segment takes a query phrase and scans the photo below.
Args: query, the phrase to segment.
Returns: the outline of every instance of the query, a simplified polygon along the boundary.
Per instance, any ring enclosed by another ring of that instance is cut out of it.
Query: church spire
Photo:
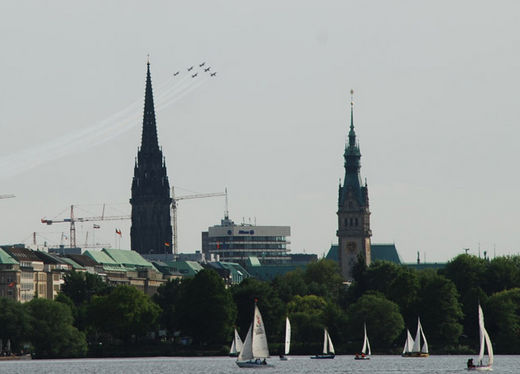
[[[147,66],[146,86],[145,93],[145,98],[143,120],[142,134],[141,143],[141,150],[146,153],[155,151],[159,149],[157,135],[156,120],[155,115],[153,95],[152,85],[151,81],[150,64],[149,58],[148,57]]]
[[[351,119],[349,135],[348,134],[349,140],[349,146],[355,146],[356,140],[356,136],[354,128],[353,113],[353,105],[354,107],[353,99],[353,95],[354,91],[351,89],[350,93],[351,95],[351,100],[350,104],[351,108],[350,109]]]

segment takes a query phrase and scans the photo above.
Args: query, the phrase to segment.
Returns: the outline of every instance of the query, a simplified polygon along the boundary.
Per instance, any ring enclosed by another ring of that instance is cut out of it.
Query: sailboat
[[[311,357],[311,359],[333,359],[335,356],[334,345],[333,347],[332,341],[328,332],[326,328],[324,330],[324,335],[323,350],[322,354],[319,354]]]
[[[257,305],[257,301],[255,298],[253,321],[250,326],[241,351],[236,362],[238,366],[242,368],[265,367],[270,367],[273,365],[267,365],[266,358],[270,357],[268,347],[264,324],[262,318],[262,317]]]
[[[230,348],[229,356],[232,357],[237,357],[241,350],[242,350],[243,344],[243,343],[235,327],[234,332],[234,338],[232,344]]]
[[[367,334],[366,327],[366,322],[364,325],[364,340],[361,352],[361,355],[357,354],[356,353],[355,359],[358,360],[368,360],[370,359],[371,351],[370,345]]]
[[[284,361],[288,360],[287,355],[288,355],[290,350],[291,330],[291,325],[288,317],[286,317],[286,321],[285,338],[285,343],[284,354],[280,355],[280,360],[284,360]]]
[[[428,357],[429,355],[428,349],[428,345],[419,317],[418,320],[418,324],[415,339],[412,339],[409,330],[407,330],[407,336],[404,348],[402,354],[403,357]],[[421,347],[421,338],[423,343]]]
[[[491,371],[494,357],[493,350],[490,338],[485,328],[483,312],[481,307],[479,303],[478,309],[479,321],[480,349],[479,353],[478,364],[476,365],[473,364],[473,359],[469,359],[467,363],[467,370]],[[488,356],[488,360],[487,364],[483,364],[484,353],[487,349]]]

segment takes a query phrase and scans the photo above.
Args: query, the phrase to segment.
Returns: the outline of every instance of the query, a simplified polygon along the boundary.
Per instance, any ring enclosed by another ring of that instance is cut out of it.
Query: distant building
[[[257,257],[265,264],[281,263],[291,261],[289,245],[290,230],[290,226],[260,226],[248,224],[236,224],[226,215],[219,225],[209,227],[207,232],[202,232],[202,249],[206,258],[211,258],[212,255],[218,255],[221,261],[245,264],[247,258],[252,256]]]
[[[340,182],[338,197],[338,227],[337,234],[339,242],[338,254],[338,258],[342,276],[347,280],[352,280],[353,276],[353,267],[360,257],[369,265],[371,261],[371,238],[369,201],[367,184],[362,184],[360,173],[361,166],[360,161],[361,155],[359,145],[356,140],[353,118],[353,104],[351,101],[351,117],[350,130],[348,136],[348,145],[346,145],[344,154],[345,166],[345,177],[343,187]]]
[[[159,254],[171,252],[172,238],[172,229],[170,211],[172,200],[170,196],[170,188],[163,154],[158,142],[150,69],[149,61],[147,67],[146,86],[141,145],[136,159],[131,191],[132,195],[130,202],[132,206],[131,223],[131,249],[141,254],[153,253]]]
[[[396,247],[394,243],[389,244],[371,244],[371,262],[380,261],[387,261],[392,262],[398,264],[402,263]],[[332,244],[325,258],[331,260],[338,261],[339,258],[338,253],[338,244]]]

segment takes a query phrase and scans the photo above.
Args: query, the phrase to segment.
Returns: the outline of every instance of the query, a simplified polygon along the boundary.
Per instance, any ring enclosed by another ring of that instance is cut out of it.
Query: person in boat
[[[266,359],[264,357],[264,360],[262,362],[263,365],[267,365]]]
[[[361,357],[364,358],[365,358],[365,354],[363,353],[361,353]]]
[[[359,354],[357,352],[355,355],[356,360],[357,359],[359,358]]]
[[[475,367],[474,362],[473,364],[473,360],[471,357],[469,360],[468,358],[467,364],[467,368],[471,368]]]

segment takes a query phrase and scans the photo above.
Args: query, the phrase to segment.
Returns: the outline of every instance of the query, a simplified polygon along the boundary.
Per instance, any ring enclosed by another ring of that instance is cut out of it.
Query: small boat
[[[361,352],[361,354],[356,354],[355,359],[358,360],[368,360],[370,359],[371,351],[370,345],[367,334],[366,327],[366,322],[364,325],[364,340]]]
[[[484,321],[484,317],[482,309],[479,303],[478,309],[479,321],[480,349],[478,361],[477,365],[473,364],[473,360],[474,359],[470,358],[467,363],[467,370],[487,371],[491,371],[494,357],[493,350],[490,338],[485,328]],[[484,353],[487,349],[488,356],[488,360],[486,364],[483,363]]]
[[[235,327],[234,332],[234,338],[232,344],[230,348],[229,356],[232,357],[237,357],[240,352],[242,349],[243,343]]]
[[[268,347],[264,324],[262,318],[261,314],[257,306],[257,301],[255,298],[253,321],[250,326],[246,337],[244,341],[242,349],[239,354],[236,364],[241,368],[254,368],[271,367],[273,366],[266,363],[266,358],[270,357]]]
[[[311,359],[334,359],[335,355],[334,347],[332,343],[332,341],[328,332],[326,328],[324,330],[324,337],[323,350],[322,354],[314,355],[316,356],[311,356]]]
[[[415,340],[411,338],[409,330],[407,330],[407,336],[404,348],[402,354],[403,357],[428,357],[429,355],[428,349],[428,345],[419,317],[418,319],[418,323],[416,335]],[[421,338],[423,343],[421,347]]]
[[[285,361],[289,360],[288,359],[287,355],[288,355],[290,350],[291,330],[291,325],[288,317],[286,317],[286,321],[285,338],[285,345],[284,354],[280,356],[280,360]]]

